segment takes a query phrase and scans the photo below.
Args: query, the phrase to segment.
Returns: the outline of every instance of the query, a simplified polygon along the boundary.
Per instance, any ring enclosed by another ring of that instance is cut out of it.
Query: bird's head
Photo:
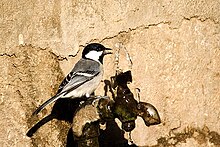
[[[103,63],[103,57],[108,54],[112,54],[112,53],[108,51],[112,49],[108,48],[107,48],[102,45],[98,43],[90,43],[92,44],[88,44],[84,49],[82,53],[82,58],[96,60],[94,61],[98,61],[102,63]]]

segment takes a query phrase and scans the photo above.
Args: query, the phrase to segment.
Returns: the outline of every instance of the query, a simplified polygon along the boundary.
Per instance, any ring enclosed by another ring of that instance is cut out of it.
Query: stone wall
[[[141,100],[153,104],[158,110],[162,120],[162,124],[156,126],[146,127],[141,119],[137,118],[135,130],[131,132],[131,137],[135,144],[141,146],[220,146],[220,140],[220,33],[220,2],[216,0],[184,0],[180,1],[158,0],[138,0],[134,1],[124,0],[95,0],[91,1],[81,0],[43,0],[39,1],[33,0],[8,0],[1,0],[0,5],[0,59],[1,63],[0,80],[1,84],[0,99],[0,115],[1,119],[0,142],[3,146],[65,146],[67,132],[70,125],[62,121],[54,120],[40,128],[33,138],[26,137],[27,130],[51,111],[48,106],[38,117],[31,118],[31,113],[43,102],[55,93],[63,77],[71,70],[73,65],[81,57],[81,51],[86,44],[92,42],[98,42],[113,49],[114,55],[106,57],[104,62],[105,70],[104,80],[115,74],[116,66],[116,55],[119,55],[119,68],[125,71],[131,69],[133,76],[133,82],[129,86],[133,92],[138,87],[141,91]],[[103,96],[103,81],[96,93]],[[127,139],[129,134],[124,134]]]

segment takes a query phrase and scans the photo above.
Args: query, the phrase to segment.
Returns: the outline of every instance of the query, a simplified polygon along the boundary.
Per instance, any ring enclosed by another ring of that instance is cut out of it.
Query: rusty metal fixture
[[[142,118],[147,126],[156,125],[156,124],[160,124],[161,122],[159,115],[155,107],[152,105],[148,103],[144,102],[138,102],[134,99],[134,95],[133,94],[130,90],[127,85],[128,83],[132,82],[132,78],[131,71],[125,71],[127,72],[122,72],[117,75],[114,77],[112,77],[113,81],[112,84],[114,88],[117,88],[116,91],[117,94],[115,98],[114,110],[115,116],[119,118],[119,119],[122,123],[122,129],[123,129],[127,132],[128,132],[132,131],[135,127],[135,122],[134,122],[138,116]]]
[[[112,87],[116,90],[110,90],[115,92],[116,96],[113,96],[114,101],[107,98],[99,97],[91,99],[87,101],[79,107],[74,116],[73,121],[73,134],[79,146],[100,146],[97,142],[98,137],[99,133],[99,127],[96,123],[97,128],[93,127],[95,122],[105,122],[110,119],[118,118],[122,123],[122,129],[127,132],[131,132],[135,127],[135,121],[138,115],[140,117],[144,120],[146,126],[156,125],[161,123],[159,115],[155,107],[149,103],[141,102],[137,102],[134,98],[133,94],[128,87],[127,84],[132,81],[131,71],[126,71],[128,72],[120,73],[114,77],[112,77],[113,81],[112,82]],[[92,128],[95,131],[91,131]]]
[[[139,102],[137,106],[137,112],[138,116],[142,117],[142,118],[144,121],[146,126],[156,125],[161,123],[161,121],[158,113],[156,108],[152,105],[150,103],[140,102]]]
[[[121,73],[115,76],[114,80],[114,87],[116,87],[116,96],[114,100],[115,101],[113,109],[114,109],[113,111],[115,115],[115,117],[119,118],[119,119],[122,123],[122,129],[128,132],[132,131],[135,127],[135,121],[137,117],[136,108],[137,102],[134,98],[133,94],[130,90],[127,85],[130,82],[132,82],[132,78],[131,73],[130,71],[126,71],[128,72]]]

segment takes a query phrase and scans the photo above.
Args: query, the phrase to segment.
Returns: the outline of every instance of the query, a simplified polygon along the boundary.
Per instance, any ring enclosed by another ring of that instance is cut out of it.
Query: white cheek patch
[[[103,51],[91,51],[85,55],[86,58],[91,59],[97,61],[99,61],[99,57],[103,54]]]

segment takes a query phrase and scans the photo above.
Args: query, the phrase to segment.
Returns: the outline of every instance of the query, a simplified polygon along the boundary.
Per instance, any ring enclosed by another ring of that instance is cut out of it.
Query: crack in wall
[[[158,23],[154,23],[146,25],[143,24],[134,28],[129,28],[126,30],[120,31],[116,34],[112,36],[108,36],[102,39],[100,39],[94,38],[89,41],[88,42],[88,43],[97,42],[101,43],[107,40],[110,40],[114,38],[119,36],[120,35],[124,33],[127,33],[141,29],[149,29],[149,27],[153,26],[157,26],[161,24],[166,24],[170,25],[172,23],[169,21],[162,21]],[[84,45],[80,45],[81,47],[85,47]]]
[[[156,26],[160,24],[170,24],[170,22],[162,22],[155,24],[141,25],[134,28],[129,28],[128,30],[120,31],[115,35],[113,36],[108,36],[104,38],[99,41],[101,43],[106,40],[109,40],[119,36],[120,35],[124,33],[127,33],[138,30],[141,29],[139,30],[144,29],[149,29],[150,26]]]
[[[48,51],[55,56],[56,56],[58,61],[64,61],[64,60],[68,61],[68,58],[66,57],[64,57],[60,55],[55,54],[53,51]],[[23,45],[18,46],[21,47],[26,47],[37,48],[41,50],[43,50],[43,51],[48,49],[48,47],[45,48],[37,47],[31,44],[25,44]],[[3,53],[1,54],[0,55],[0,56],[15,57],[17,58],[17,55],[14,53],[8,54],[10,53]],[[77,51],[76,55],[69,55],[69,57],[73,57],[77,56],[77,55],[79,51]],[[18,47],[17,45],[16,47]]]
[[[5,53],[1,54],[0,55],[1,56],[13,57],[17,57],[15,53],[11,54]]]
[[[182,16],[183,19],[181,20],[186,20],[190,21],[192,19],[196,19],[202,22],[204,22],[208,20],[212,21],[214,24],[219,24],[219,22],[209,17],[203,18],[201,16],[195,15],[194,16],[186,17],[187,16]]]
[[[145,29],[149,29],[151,27],[157,26],[162,24],[166,24],[170,26],[170,24],[173,22],[169,21],[160,21],[162,22],[148,24],[146,25],[143,24],[134,28],[129,28],[126,30],[120,31],[116,34],[112,36],[108,36],[102,39],[100,39],[94,38],[87,42],[90,43],[96,41],[100,43],[104,42],[104,41],[113,39],[113,38],[117,37],[122,34],[124,33],[128,33],[134,31],[140,30],[143,29],[143,30]],[[196,19],[202,22],[204,22],[208,20],[212,21],[215,24],[219,24],[219,22],[214,20],[215,19],[207,18],[204,19],[200,17],[202,16],[195,16],[197,15],[189,17],[182,16],[182,19],[181,24],[184,20],[191,21],[192,19]],[[179,28],[175,28],[169,27],[171,29],[177,29]],[[84,45],[79,45],[82,46]]]
[[[57,60],[60,61],[64,61],[64,60],[68,61],[67,57],[64,57],[60,55],[56,55],[54,52],[50,51],[49,51],[52,55],[56,56]]]

